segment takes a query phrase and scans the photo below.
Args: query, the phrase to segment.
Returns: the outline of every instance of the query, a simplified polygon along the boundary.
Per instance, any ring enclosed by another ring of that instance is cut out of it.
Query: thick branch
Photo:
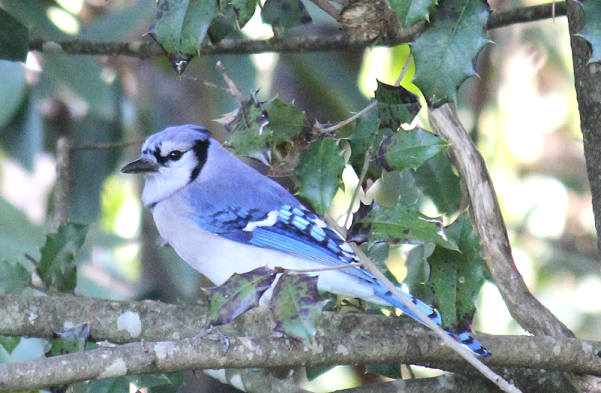
[[[454,105],[446,104],[441,107],[429,111],[430,122],[434,132],[448,141],[453,145],[449,152],[452,161],[455,165],[465,185],[470,204],[470,214],[481,240],[483,253],[494,281],[497,285],[511,314],[525,330],[537,335],[547,335],[557,337],[574,337],[573,333],[531,294],[516,267],[512,255],[511,248],[493,184],[482,157],[459,120]]]
[[[584,23],[581,7],[575,2],[569,0],[568,15],[575,84],[580,117],[581,129],[583,136],[584,151],[586,166],[592,197],[592,202],[596,228],[598,249],[601,250],[601,148],[601,91],[601,66],[597,63],[588,63],[592,53],[591,45],[583,38],[575,35],[582,27]]]
[[[50,337],[53,331],[63,331],[67,323],[91,322],[91,333],[94,340],[123,343],[139,340],[143,342],[30,362],[0,365],[0,390],[27,389],[116,375],[165,372],[180,369],[201,369],[378,363],[395,362],[425,365],[462,364],[460,357],[448,348],[441,346],[438,337],[410,320],[371,315],[336,313],[326,313],[319,330],[315,345],[310,348],[300,343],[271,336],[273,323],[266,310],[258,309],[247,312],[231,324],[214,329],[230,338],[230,350],[224,354],[222,343],[201,338],[189,339],[204,331],[203,324],[205,308],[198,306],[177,306],[148,301],[140,302],[126,302],[76,297],[36,297],[0,296],[0,335],[38,337]],[[476,338],[496,354],[485,362],[492,366],[538,368],[601,375],[601,342],[522,336],[495,336],[476,334]],[[140,331],[120,329],[119,317],[128,311],[140,317]],[[169,342],[157,342],[165,339],[177,339]]]
[[[276,38],[265,40],[225,39],[216,45],[206,44],[202,45],[200,51],[201,55],[226,54],[247,54],[268,52],[293,53],[339,50],[358,49],[374,46],[374,42],[354,40],[345,34],[299,37]],[[98,42],[78,40],[66,41],[50,41],[43,39],[32,39],[29,46],[31,50],[49,53],[62,53],[88,55],[128,56],[142,58],[148,58],[163,54],[162,49],[153,41],[119,42]],[[492,13],[488,20],[487,29],[492,29],[507,26],[517,23],[528,22],[551,18],[553,14],[551,3],[530,7],[524,7],[502,12]],[[419,24],[406,29],[402,29],[395,38],[379,41],[376,46],[394,46],[412,41],[423,29],[423,24]],[[566,13],[564,2],[555,4],[555,16],[562,16]]]

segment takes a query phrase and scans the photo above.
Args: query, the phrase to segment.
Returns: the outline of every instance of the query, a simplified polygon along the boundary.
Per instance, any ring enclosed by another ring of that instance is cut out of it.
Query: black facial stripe
[[[162,156],[161,154],[161,150],[159,146],[158,145],[153,153],[157,161],[160,165],[164,165],[168,160],[168,157],[166,156]]]
[[[198,176],[207,159],[208,149],[210,144],[210,140],[197,140],[192,149],[197,157],[198,163],[196,167],[192,171],[190,175],[190,182],[194,181]]]

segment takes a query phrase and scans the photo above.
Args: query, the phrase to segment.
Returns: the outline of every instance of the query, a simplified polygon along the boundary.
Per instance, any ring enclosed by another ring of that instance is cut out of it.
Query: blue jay
[[[175,249],[182,259],[218,286],[235,273],[243,273],[262,266],[296,269],[318,269],[327,266],[337,266],[359,261],[349,245],[317,215],[308,210],[292,195],[277,183],[248,166],[220,145],[205,128],[193,124],[168,128],[149,137],[143,145],[141,157],[125,166],[122,173],[142,173],[147,175],[142,197],[144,205],[152,209],[153,216],[161,237]],[[395,306],[415,319],[420,320],[363,267],[353,267],[318,272],[318,289],[349,297],[357,297],[376,304]],[[490,356],[489,352],[466,332],[457,335],[449,333],[477,355]],[[407,297],[439,326],[442,322],[440,313],[405,291]]]

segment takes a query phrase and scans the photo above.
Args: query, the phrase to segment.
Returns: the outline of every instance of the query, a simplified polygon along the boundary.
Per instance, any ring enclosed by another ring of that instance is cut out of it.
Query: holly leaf
[[[386,137],[382,142],[376,160],[385,168],[390,171],[395,170],[401,171],[405,168],[416,169],[426,161],[444,150],[449,144],[443,139],[417,126],[415,129],[407,131],[402,130]]]
[[[400,200],[395,206],[391,207],[374,206],[364,217],[360,217],[352,228],[351,239],[358,233],[367,232],[371,234],[371,240],[378,240],[395,243],[404,243],[419,244],[431,242],[446,248],[457,250],[457,245],[453,239],[448,238],[443,228],[442,222],[438,219],[428,217],[420,213],[417,209],[415,205],[407,205]]]
[[[448,236],[458,244],[458,250],[453,250],[437,247],[428,259],[430,267],[430,280],[428,284],[436,296],[435,306],[440,311],[443,318],[445,328],[461,332],[470,330],[471,322],[476,309],[475,300],[484,282],[486,265],[481,253],[480,241],[472,225],[467,212],[463,212],[452,224],[445,229]]]
[[[0,59],[3,60],[26,62],[29,47],[29,32],[28,28],[2,8],[0,8]]]
[[[306,24],[312,22],[312,18],[307,11],[303,3],[299,0],[266,0],[262,7],[261,16],[264,22],[271,25],[275,28],[282,29],[287,29],[302,24]]]
[[[301,183],[300,187],[298,191],[298,195],[308,200],[317,213],[323,216],[327,211],[340,185],[341,177],[345,164],[343,152],[340,148],[336,139],[327,137],[317,140],[310,144],[309,148],[301,154],[300,160],[300,164],[295,168],[295,172]]]
[[[355,130],[349,138],[352,153],[350,159],[350,161],[356,173],[361,173],[364,163],[367,151],[372,147],[372,159],[380,145],[383,138],[394,133],[390,128],[380,128],[380,118],[377,112],[372,110],[357,119]],[[367,173],[369,177],[376,178],[380,176],[382,169],[376,162],[372,161],[370,165]]]
[[[157,4],[158,9],[154,23],[148,33],[162,48],[166,52],[169,61],[177,73],[181,75],[193,57],[199,52],[201,44],[213,20],[219,13],[218,1],[213,0],[159,0]]]
[[[398,129],[404,123],[410,124],[421,109],[421,105],[416,95],[408,90],[401,86],[394,86],[386,84],[377,80],[377,88],[375,92],[375,98],[377,101],[377,108],[380,119],[380,127],[385,128]]]
[[[429,20],[430,13],[430,9],[436,4],[436,0],[414,0],[410,1],[402,0],[390,0],[390,7],[395,14],[401,27],[409,27],[420,22]]]
[[[436,108],[448,102],[455,101],[457,89],[468,77],[476,74],[474,67],[474,59],[483,46],[489,42],[484,35],[484,29],[490,12],[488,4],[481,0],[444,0],[432,11],[431,22],[427,28],[416,40],[412,45],[412,51],[414,55],[416,72],[413,82],[417,85],[424,95],[429,106]]]
[[[592,54],[590,62],[601,62],[601,2],[597,1],[589,1],[577,2],[582,8],[584,16],[584,25],[581,31],[576,35],[578,35],[586,39],[590,44],[592,48]]]
[[[277,97],[276,97],[264,105],[264,107],[268,114],[269,121],[268,128],[272,131],[272,135],[270,141],[272,148],[283,142],[292,142],[302,131],[303,127],[308,126],[308,121],[305,112],[297,110],[293,104],[287,104],[283,102]]]
[[[260,103],[254,94],[250,99],[244,102],[233,114],[227,115],[218,121],[228,130],[227,143],[233,147],[238,155],[254,155],[259,152],[263,154],[268,148],[274,149],[283,142],[294,142],[308,123],[305,113],[296,109],[293,105],[284,103],[277,97],[266,103]]]
[[[4,260],[0,262],[0,294],[20,294],[31,282],[31,274],[22,264],[18,263],[12,264]]]
[[[221,285],[207,290],[209,297],[209,310],[207,314],[207,326],[216,326],[226,324],[230,322],[243,313],[252,308],[258,306],[260,298],[263,294],[272,284],[275,279],[276,273],[272,270],[266,267],[261,267],[245,273],[233,275]]]
[[[446,156],[442,154],[438,154],[427,160],[413,172],[413,176],[416,186],[420,188],[423,193],[432,199],[437,208],[438,212],[442,214],[452,215],[459,210],[463,196],[459,176],[454,172],[450,162]]]
[[[297,274],[291,275],[284,272],[275,286],[270,305],[276,324],[275,330],[302,341],[308,344],[312,343],[316,332],[316,327],[322,315],[323,308],[327,302],[321,298],[317,290],[317,276],[312,276]]]
[[[46,352],[46,356],[55,356],[72,353],[83,352],[90,333],[90,323],[84,323],[77,325],[72,328],[62,332],[54,332],[51,348]]]
[[[41,257],[39,264],[37,268],[37,272],[42,281],[47,288],[54,288],[60,292],[73,292],[77,283],[76,273],[77,267],[75,263],[75,255],[84,243],[88,229],[87,225],[69,223],[61,225],[56,233],[47,235],[45,245],[40,249]]]

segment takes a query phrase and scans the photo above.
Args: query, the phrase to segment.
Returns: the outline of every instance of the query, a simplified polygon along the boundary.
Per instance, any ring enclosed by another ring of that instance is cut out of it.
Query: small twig
[[[405,296],[401,293],[399,289],[384,276],[356,244],[350,243],[353,250],[360,258],[366,268],[380,281],[384,284],[389,291],[393,294],[428,327],[441,337],[444,343],[455,351],[479,371],[487,378],[497,385],[503,391],[509,393],[522,393],[519,389],[495,373],[488,367],[475,357],[476,356],[461,344],[450,336],[427,316],[414,304]]]
[[[227,73],[224,66],[222,65],[221,61],[217,61],[216,66],[217,70],[221,73],[224,80],[228,86],[228,91],[237,101],[241,106],[245,101],[244,96],[240,90]]]
[[[375,108],[378,102],[373,102],[362,110],[349,118],[334,125],[329,127],[325,128],[317,121],[314,125],[314,127],[324,133],[330,132],[338,129],[343,127],[348,124]]]
[[[27,253],[24,254],[25,259],[26,259],[32,263],[33,265],[37,267],[39,265],[39,261],[38,261],[30,255]]]
[[[334,18],[337,22],[341,22],[341,15],[340,11],[333,6],[328,0],[311,0],[311,2],[328,14]]]
[[[353,267],[358,267],[363,266],[364,263],[358,262],[356,263],[348,263],[343,265],[326,267],[321,268],[303,269],[292,269],[277,267],[273,270],[284,272],[304,273],[319,272],[323,271],[338,270]]]
[[[407,72],[412,58],[412,54],[410,52],[407,58],[401,71],[401,73],[399,77],[395,83],[394,86],[400,86],[401,83]]]
[[[361,171],[357,186],[354,191],[349,205],[348,211],[347,211],[343,227],[346,230],[350,217],[352,213],[353,206],[356,199],[357,198],[368,171],[371,159],[371,153],[373,149],[373,145],[371,145],[367,151],[365,155],[364,163]]]

